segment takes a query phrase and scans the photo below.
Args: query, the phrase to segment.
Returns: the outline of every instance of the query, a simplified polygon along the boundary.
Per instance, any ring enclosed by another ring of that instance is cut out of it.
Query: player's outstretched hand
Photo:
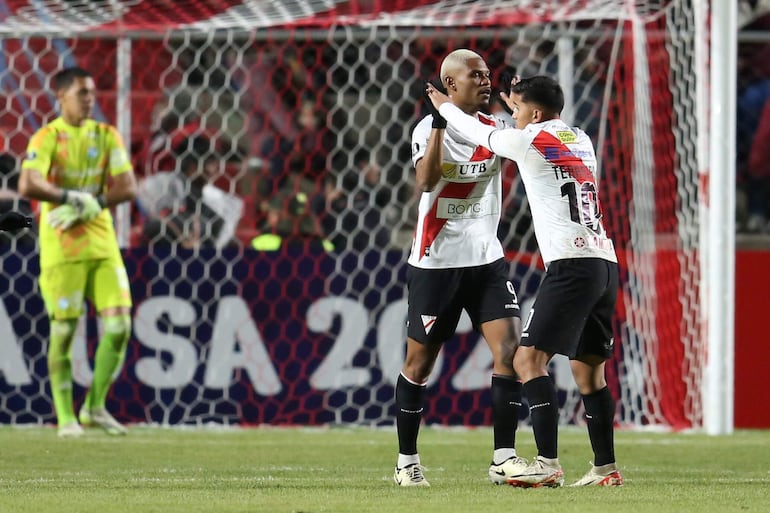
[[[13,211],[11,211],[0,214],[0,231],[16,231],[25,228],[32,227],[33,218]]]
[[[47,220],[49,225],[55,229],[67,230],[73,226],[76,223],[81,220],[80,215],[75,206],[68,203],[65,203],[53,209],[48,213]]]
[[[445,90],[432,82],[427,82],[426,84],[425,95],[427,103],[433,117],[433,128],[445,128],[447,123],[445,119],[440,115],[439,110],[440,106],[445,103],[450,101],[450,99],[446,94]],[[444,126],[436,126],[436,119],[440,119]]]
[[[448,102],[448,97],[444,94],[443,87],[432,82],[427,82],[425,91],[424,92],[424,97],[428,108],[433,118],[432,124],[432,128],[445,129],[447,125],[446,119],[441,116],[438,111],[440,104],[436,105],[436,103],[431,95],[431,90],[446,97]]]
[[[499,86],[500,93],[504,93],[509,96],[512,88],[514,84],[518,82],[520,78],[515,67],[507,66],[500,75]]]
[[[98,216],[102,209],[102,206],[97,199],[90,193],[78,191],[67,191],[65,202],[75,208],[81,221],[89,221]]]
[[[510,102],[510,98],[511,90],[515,84],[516,84],[521,80],[520,76],[515,74],[515,72],[510,72],[506,71],[501,74],[500,97],[505,104],[511,109],[513,108]]]

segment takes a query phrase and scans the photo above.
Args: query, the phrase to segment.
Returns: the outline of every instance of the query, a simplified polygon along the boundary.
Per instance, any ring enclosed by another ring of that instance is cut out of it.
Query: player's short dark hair
[[[52,78],[52,89],[57,92],[70,87],[76,78],[85,78],[92,77],[91,73],[80,67],[68,67],[56,73]]]
[[[564,106],[564,96],[562,88],[556,80],[546,76],[540,75],[522,79],[511,88],[511,93],[519,94],[524,102],[536,104],[553,114],[560,114]]]

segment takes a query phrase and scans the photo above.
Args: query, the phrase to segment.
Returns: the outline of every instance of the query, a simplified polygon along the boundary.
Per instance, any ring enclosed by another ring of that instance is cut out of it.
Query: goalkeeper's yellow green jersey
[[[50,182],[61,188],[88,192],[95,195],[104,194],[108,186],[108,178],[132,170],[132,166],[121,136],[113,126],[87,118],[80,127],[67,124],[63,118],[59,117],[35,133],[30,140],[22,168],[37,171]],[[103,209],[97,217],[89,222],[79,223],[66,231],[56,230],[49,225],[47,219],[48,213],[58,205],[41,201],[39,228],[40,252],[40,267],[49,267],[65,262],[120,257],[112,216],[109,209]]]

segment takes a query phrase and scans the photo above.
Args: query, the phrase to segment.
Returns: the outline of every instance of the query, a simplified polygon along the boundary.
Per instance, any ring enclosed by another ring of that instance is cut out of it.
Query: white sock
[[[498,465],[510,458],[511,458],[516,456],[516,452],[514,448],[501,448],[499,449],[495,449],[493,455],[493,460],[494,464]]]
[[[537,458],[545,463],[550,466],[558,466],[560,465],[558,457],[556,458],[546,458],[541,456],[537,456]]]
[[[419,454],[409,455],[399,454],[398,456],[397,467],[400,469],[413,464],[420,464],[420,459]]]

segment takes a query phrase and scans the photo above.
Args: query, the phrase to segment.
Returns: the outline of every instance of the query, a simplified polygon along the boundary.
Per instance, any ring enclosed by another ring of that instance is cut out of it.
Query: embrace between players
[[[591,140],[582,130],[567,125],[558,117],[565,103],[562,89],[553,79],[543,76],[520,79],[515,77],[502,85],[500,96],[512,112],[516,128],[487,113],[493,89],[485,59],[468,49],[451,51],[441,64],[440,77],[447,94],[427,83],[426,96],[431,114],[419,121],[412,134],[412,157],[421,194],[416,231],[408,262],[408,317],[406,358],[396,386],[397,425],[399,452],[394,479],[400,486],[429,486],[416,448],[427,380],[443,343],[453,335],[463,308],[489,345],[494,360],[491,384],[494,449],[488,477],[495,483],[521,487],[562,486],[565,477],[557,453],[559,402],[546,366],[555,354],[566,355],[583,402],[594,459],[591,469],[573,485],[621,486],[623,481],[614,456],[614,425],[615,403],[605,381],[605,362],[613,355],[612,321],[619,282],[615,250],[603,227],[597,188],[597,160]],[[501,157],[516,161],[528,197],[536,236],[547,271],[522,329],[518,302],[497,234],[501,208]],[[515,452],[515,434],[523,395],[527,400],[538,452],[530,463]]]

